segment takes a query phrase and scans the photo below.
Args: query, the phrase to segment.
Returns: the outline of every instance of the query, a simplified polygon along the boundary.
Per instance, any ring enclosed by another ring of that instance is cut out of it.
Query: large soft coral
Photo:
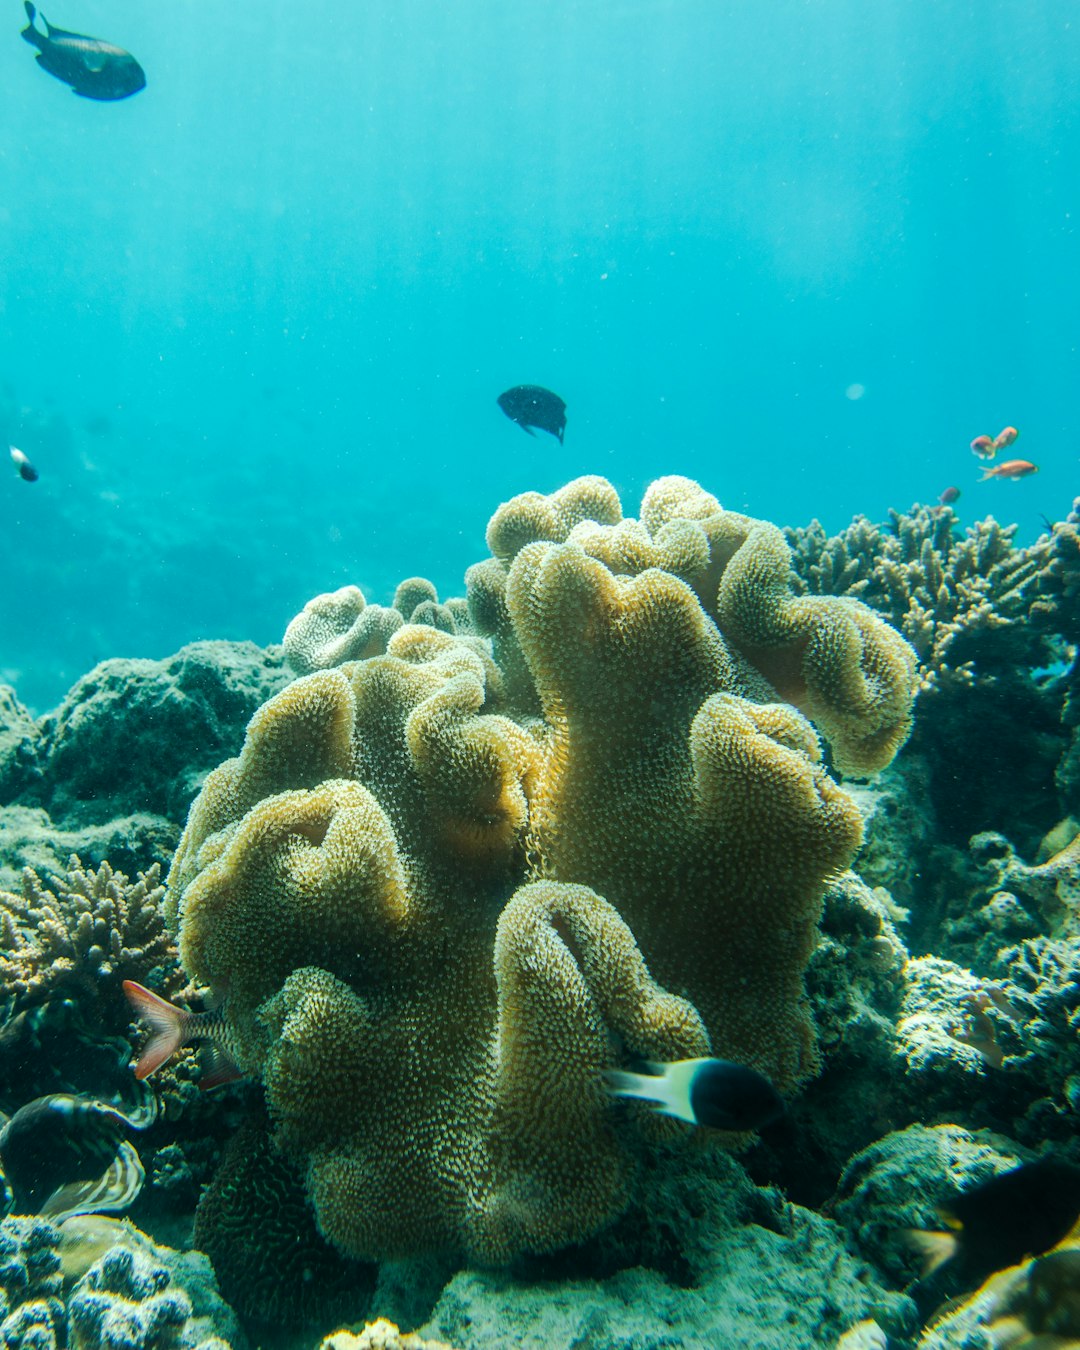
[[[253,718],[242,754],[212,773],[194,806],[168,882],[185,964],[193,976],[228,994],[227,1014],[242,1067],[262,1078],[278,1142],[302,1169],[321,1230],[348,1255],[376,1258],[443,1247],[491,1261],[558,1247],[593,1232],[624,1204],[631,1176],[636,1114],[624,1124],[607,1099],[603,1072],[625,1056],[663,1061],[715,1052],[756,1066],[787,1091],[815,1069],[814,1035],[803,987],[825,877],[847,865],[860,839],[859,811],[823,770],[815,731],[768,679],[779,668],[851,760],[882,763],[907,727],[912,663],[895,633],[839,601],[793,601],[781,582],[778,534],[721,509],[689,480],[664,480],[651,491],[642,525],[624,521],[611,485],[589,478],[547,499],[533,493],[500,509],[488,531],[495,558],[469,573],[471,625],[490,641],[412,621],[397,629],[383,653],[305,676],[273,699]],[[741,651],[713,615],[739,613]],[[765,561],[733,573],[742,553]]]

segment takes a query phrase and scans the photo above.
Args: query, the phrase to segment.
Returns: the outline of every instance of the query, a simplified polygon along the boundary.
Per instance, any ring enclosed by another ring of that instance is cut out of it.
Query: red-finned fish
[[[244,1077],[231,1054],[233,1034],[221,1008],[197,1014],[173,1004],[134,981],[124,980],[123,990],[136,1014],[150,1026],[152,1034],[143,1049],[134,1070],[136,1080],[144,1079],[161,1067],[182,1047],[196,1041],[210,1042],[211,1047],[210,1063],[198,1082],[203,1091]]]
[[[1005,426],[993,440],[993,447],[995,451],[1003,450],[1013,444],[1019,435],[1017,428],[1010,426]]]
[[[992,438],[987,435],[980,435],[973,439],[970,444],[971,451],[981,458],[992,459],[996,452],[996,447]]]
[[[939,505],[944,506],[949,506],[956,502],[961,497],[961,492],[959,488],[955,486],[947,486],[939,496],[938,501]]]
[[[10,456],[15,466],[16,472],[24,481],[31,482],[37,481],[39,477],[37,470],[23,451],[14,446],[9,446]]]
[[[983,476],[979,481],[985,481],[991,478],[1017,480],[1038,472],[1038,466],[1027,460],[1009,460],[983,470]]]

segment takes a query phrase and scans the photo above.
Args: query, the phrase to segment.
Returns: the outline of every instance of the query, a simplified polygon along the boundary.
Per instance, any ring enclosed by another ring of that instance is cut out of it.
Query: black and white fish
[[[42,33],[36,26],[37,10],[32,2],[24,0],[29,23],[21,32],[23,38],[38,49],[37,62],[44,70],[72,88],[77,95],[100,101],[113,101],[131,96],[146,87],[146,76],[138,61],[126,50],[100,39],[53,27],[42,14],[46,32]]]
[[[18,476],[25,481],[30,482],[38,481],[39,473],[26,454],[20,449],[14,446],[9,446],[9,452]]]
[[[147,1128],[156,1117],[156,1102],[152,1097],[142,1109],[128,1114],[107,1103],[68,1094],[50,1094],[23,1105],[0,1127],[0,1166],[12,1193],[16,1211],[56,1219],[69,1215],[125,1209],[142,1188],[145,1174],[138,1154],[126,1135]]]
[[[657,1111],[694,1125],[736,1132],[754,1131],[774,1122],[783,1114],[784,1106],[778,1092],[768,1078],[750,1067],[729,1061],[709,1057],[649,1065],[652,1072],[645,1074],[616,1070],[607,1072],[608,1087],[613,1096],[642,1099],[654,1103]]]
[[[563,443],[566,424],[566,405],[563,399],[548,389],[533,385],[521,385],[509,389],[498,397],[497,403],[506,416],[530,435],[535,435],[533,428],[539,428],[550,433]]]

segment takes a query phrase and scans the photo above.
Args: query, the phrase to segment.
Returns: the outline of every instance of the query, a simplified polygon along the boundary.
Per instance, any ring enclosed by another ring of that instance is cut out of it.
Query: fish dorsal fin
[[[76,1181],[62,1186],[51,1194],[39,1211],[40,1216],[54,1221],[75,1215],[123,1210],[131,1204],[141,1191],[145,1178],[145,1173],[138,1154],[130,1142],[124,1141],[112,1162],[101,1176],[89,1181]]]
[[[58,40],[71,39],[79,42],[96,41],[95,39],[88,39],[87,35],[56,27],[50,24],[42,13],[41,18],[47,31],[47,37],[51,40]],[[103,55],[95,50],[83,57],[88,63],[90,59],[101,62],[102,66],[96,69],[103,68],[105,61]]]

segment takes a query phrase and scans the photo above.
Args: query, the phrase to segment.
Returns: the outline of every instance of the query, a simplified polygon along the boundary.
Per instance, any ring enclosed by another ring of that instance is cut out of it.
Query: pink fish
[[[981,482],[993,478],[1016,480],[1038,472],[1038,468],[1034,463],[1024,460],[1010,460],[994,466],[985,468]]]
[[[1007,426],[993,439],[993,447],[995,451],[1002,450],[1013,444],[1019,434],[1018,430],[1012,426]]]
[[[196,1041],[211,1042],[211,1057],[207,1070],[198,1081],[203,1091],[244,1077],[229,1053],[233,1036],[221,1009],[197,1014],[173,1004],[134,981],[124,980],[123,990],[137,1015],[150,1026],[152,1034],[143,1049],[134,1071],[137,1080],[145,1079],[168,1061],[183,1046]]]
[[[992,459],[996,452],[996,447],[994,441],[987,435],[980,435],[973,439],[970,444],[971,451],[981,458]]]

